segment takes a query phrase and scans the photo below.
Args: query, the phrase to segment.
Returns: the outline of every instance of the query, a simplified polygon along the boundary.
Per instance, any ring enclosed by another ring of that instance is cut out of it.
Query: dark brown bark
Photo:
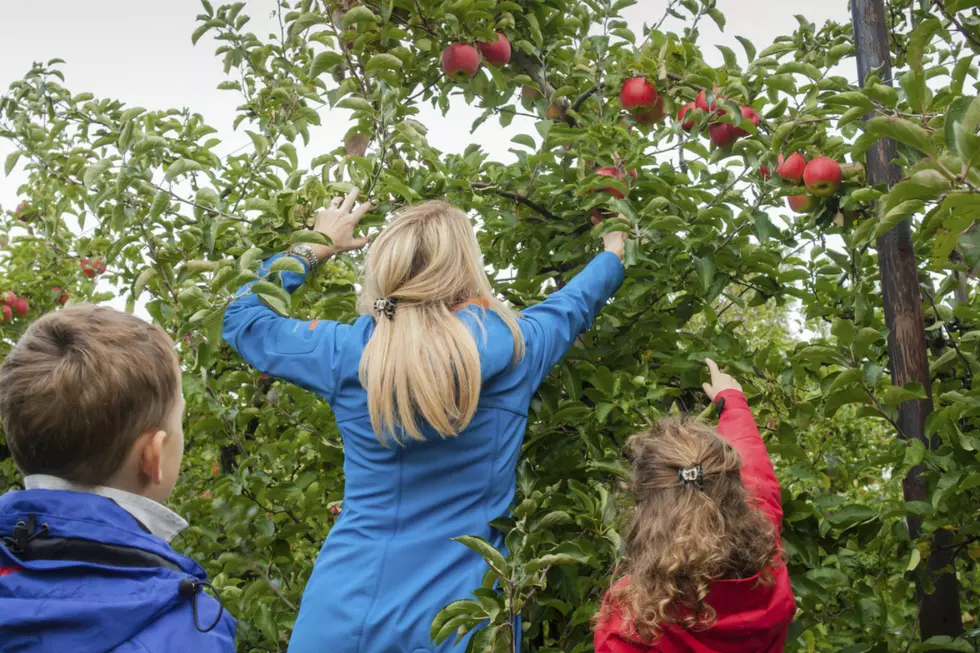
[[[921,439],[928,449],[936,445],[927,441],[924,434],[925,419],[933,408],[919,278],[909,221],[905,220],[877,239],[885,320],[889,330],[888,345],[892,383],[901,386],[913,381],[922,384],[928,396],[925,400],[907,401],[900,405],[897,423],[903,437]],[[934,535],[930,555],[926,563],[933,591],[928,594],[920,581],[916,585],[919,608],[920,633],[923,639],[940,635],[955,637],[962,633],[958,583],[953,566],[954,552],[949,531],[941,530]],[[890,84],[892,76],[886,16],[883,0],[852,0],[852,13],[859,77],[862,85],[869,71],[876,70],[879,77]],[[867,153],[868,184],[897,184],[903,177],[901,169],[893,163],[897,153],[895,140],[883,137]],[[921,468],[915,466],[902,482],[906,501],[926,501],[927,495]],[[921,535],[921,519],[910,515],[907,523],[913,540]]]

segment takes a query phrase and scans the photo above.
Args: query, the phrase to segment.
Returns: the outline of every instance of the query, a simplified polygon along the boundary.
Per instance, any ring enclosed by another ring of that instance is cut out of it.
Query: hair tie
[[[703,476],[702,465],[699,463],[692,467],[684,467],[679,469],[678,476],[679,484],[683,486],[694,484],[698,490],[703,490]]]
[[[397,298],[377,298],[374,302],[374,312],[379,315],[384,314],[389,320],[393,321],[396,307],[398,301]]]

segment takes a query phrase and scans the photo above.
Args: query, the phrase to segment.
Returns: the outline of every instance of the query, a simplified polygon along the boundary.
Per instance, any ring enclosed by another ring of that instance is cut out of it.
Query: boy
[[[235,621],[204,589],[208,580],[201,566],[172,550],[167,542],[188,524],[162,505],[174,489],[183,452],[181,374],[172,342],[161,329],[135,317],[106,307],[81,305],[45,315],[28,328],[0,367],[0,413],[7,445],[24,476],[25,491],[11,491],[0,497],[0,652],[133,653],[207,652],[234,653]]]

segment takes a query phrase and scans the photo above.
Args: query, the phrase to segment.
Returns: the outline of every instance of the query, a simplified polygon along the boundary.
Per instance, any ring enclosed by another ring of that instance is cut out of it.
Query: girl
[[[472,225],[464,213],[439,200],[404,209],[386,228],[368,252],[360,306],[363,315],[352,325],[320,320],[305,322],[280,317],[253,295],[243,291],[225,314],[224,335],[229,344],[257,369],[316,392],[331,404],[345,446],[345,490],[343,512],[327,537],[307,586],[289,648],[290,653],[422,653],[466,650],[466,638],[455,648],[453,637],[439,647],[431,647],[430,628],[435,615],[450,602],[469,597],[488,569],[482,558],[451,538],[477,534],[502,549],[504,538],[487,524],[508,511],[515,492],[517,463],[531,399],[540,384],[623,281],[623,233],[605,235],[605,250],[565,287],[517,316],[493,295]],[[332,247],[296,247],[291,251],[309,272],[335,253],[363,248],[369,241],[352,234],[370,204],[355,206],[356,188],[342,203],[337,199],[317,217],[315,229],[330,238]],[[281,278],[288,292],[296,289],[307,275],[285,272]],[[265,274],[277,255],[263,265]]]
[[[780,532],[782,516],[780,489],[771,463],[740,385],[731,376],[721,373],[714,361],[706,360],[712,380],[703,387],[720,412],[718,432],[690,421],[662,420],[655,431],[633,435],[628,444],[635,462],[632,487],[636,507],[627,539],[626,577],[610,590],[600,612],[594,639],[596,653],[756,653],[781,652],[796,608],[787,571],[780,559]]]

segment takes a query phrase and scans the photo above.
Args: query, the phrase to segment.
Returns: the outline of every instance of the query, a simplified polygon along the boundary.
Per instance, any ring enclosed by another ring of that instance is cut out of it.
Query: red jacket
[[[690,631],[675,625],[666,627],[655,641],[648,643],[629,635],[620,613],[607,598],[604,608],[609,616],[594,633],[595,653],[782,653],[789,625],[795,613],[795,603],[786,566],[781,564],[771,568],[775,583],[771,586],[757,585],[758,575],[744,579],[714,581],[706,602],[716,610],[717,623],[708,630]],[[765,515],[771,519],[779,534],[781,530],[782,513],[780,488],[770,459],[744,395],[740,391],[726,390],[719,394],[715,401],[725,400],[717,430],[741,455],[743,462],[741,476],[744,485]]]

